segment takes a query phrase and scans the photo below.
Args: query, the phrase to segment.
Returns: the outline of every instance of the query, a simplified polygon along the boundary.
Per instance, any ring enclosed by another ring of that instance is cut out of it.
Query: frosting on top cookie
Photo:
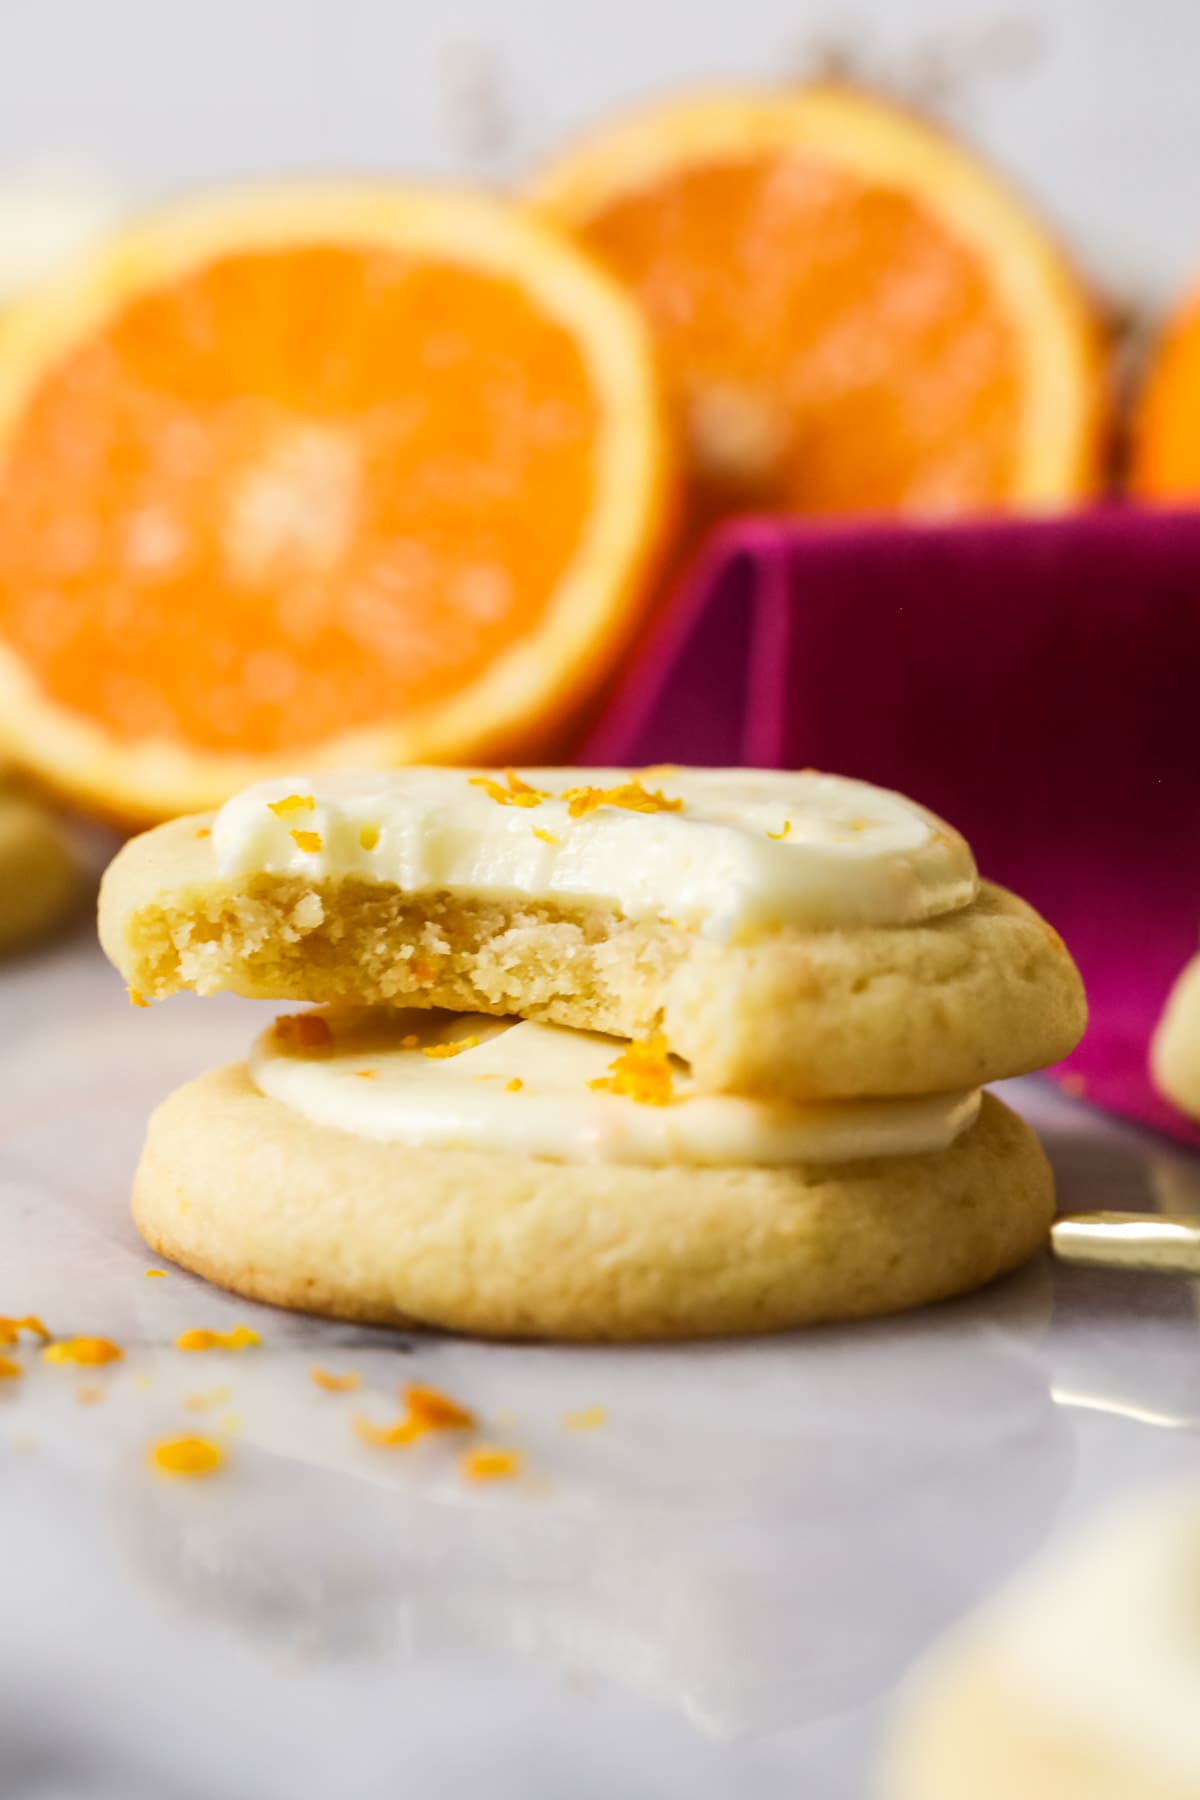
[[[663,766],[645,770],[540,768],[486,772],[426,767],[368,773],[328,771],[282,777],[256,785],[229,800],[216,816],[211,839],[221,875],[293,874],[319,881],[352,877],[394,885],[414,894],[444,891],[466,898],[513,897],[606,904],[632,919],[666,920],[727,942],[787,925],[816,928],[904,925],[959,909],[974,900],[978,881],[970,849],[962,837],[921,806],[895,793],[859,781],[820,773],[687,769]]]

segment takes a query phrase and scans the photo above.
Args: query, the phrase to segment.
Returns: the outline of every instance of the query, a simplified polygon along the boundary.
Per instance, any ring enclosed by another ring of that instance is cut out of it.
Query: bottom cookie
[[[1185,968],[1175,983],[1153,1040],[1151,1051],[1151,1070],[1155,1084],[1162,1095],[1188,1114],[1200,1119],[1200,956],[1196,956]]]
[[[152,1249],[222,1286],[256,1300],[357,1321],[404,1326],[416,1323],[485,1336],[596,1341],[760,1333],[886,1314],[969,1291],[1020,1265],[1045,1243],[1053,1210],[1053,1178],[1037,1140],[1025,1124],[989,1094],[973,1127],[942,1152],[832,1165],[686,1169],[548,1160],[505,1152],[409,1148],[313,1124],[255,1088],[243,1064],[207,1073],[173,1094],[153,1113],[132,1196],[135,1220]]]

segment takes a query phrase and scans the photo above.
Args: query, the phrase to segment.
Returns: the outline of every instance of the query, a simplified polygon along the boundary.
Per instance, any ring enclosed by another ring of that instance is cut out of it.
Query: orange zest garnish
[[[24,1372],[22,1366],[14,1360],[0,1354],[0,1380],[4,1380],[20,1378]]]
[[[601,1404],[588,1408],[564,1414],[562,1422],[565,1429],[576,1431],[589,1431],[601,1428],[607,1423],[607,1411]]]
[[[123,1351],[109,1340],[94,1336],[80,1336],[51,1343],[42,1350],[43,1359],[49,1363],[59,1365],[100,1366],[123,1358]]]
[[[774,832],[768,831],[766,835],[770,839],[777,841],[781,841],[787,838],[790,834],[792,826],[790,820],[785,820],[781,830]]]
[[[628,1098],[640,1104],[660,1106],[673,1103],[673,1071],[670,1061],[665,1037],[660,1032],[632,1043],[609,1065],[609,1075],[588,1082],[589,1089],[608,1091]]]
[[[393,1448],[406,1446],[429,1434],[443,1431],[472,1429],[477,1421],[471,1412],[437,1389],[419,1384],[409,1384],[403,1392],[407,1411],[394,1425],[380,1427],[358,1414],[351,1420],[352,1427],[360,1440],[375,1447]]]
[[[24,1331],[49,1343],[51,1334],[39,1318],[31,1315],[20,1317],[10,1317],[0,1316],[0,1346],[12,1346],[18,1342],[20,1332]]]
[[[210,828],[200,828],[195,831],[194,837],[197,841],[207,839],[211,836],[211,832]]]
[[[505,1091],[510,1092],[517,1092],[521,1090],[524,1084],[522,1079],[518,1077],[513,1077],[507,1082]]]
[[[287,834],[302,852],[308,854],[318,853],[322,848],[322,839],[319,833],[315,831],[293,829]]]
[[[317,1366],[313,1366],[309,1372],[311,1381],[325,1392],[338,1393],[353,1391],[359,1386],[361,1377],[356,1371],[349,1371],[340,1375],[329,1372]]]
[[[582,787],[565,790],[560,797],[567,802],[569,818],[577,820],[604,806],[608,806],[645,814],[680,812],[683,805],[682,799],[669,799],[658,790],[646,790],[638,779],[634,778],[627,783],[606,789],[595,787]]]
[[[464,1476],[468,1481],[480,1483],[513,1477],[519,1472],[521,1461],[518,1451],[495,1446],[479,1446],[464,1453],[460,1465]]]
[[[507,785],[503,786],[489,776],[468,777],[468,784],[480,788],[487,796],[500,805],[528,808],[540,805],[543,800],[551,797],[548,793],[535,789],[520,778],[510,766],[503,771]]]
[[[464,1051],[477,1047],[480,1039],[476,1036],[469,1036],[463,1039],[442,1044],[423,1047],[422,1054],[431,1059],[444,1059],[456,1056]]]
[[[552,833],[543,829],[535,827],[531,828],[533,837],[552,846],[557,846],[561,840]]]
[[[159,1441],[150,1448],[149,1457],[152,1467],[159,1473],[174,1477],[192,1477],[207,1476],[220,1468],[224,1460],[224,1453],[218,1445],[203,1437],[186,1435]]]
[[[166,1271],[155,1268],[148,1268],[144,1272],[146,1278],[165,1278]]]
[[[187,1352],[200,1352],[216,1349],[236,1351],[261,1344],[260,1334],[250,1328],[240,1325],[223,1334],[205,1329],[189,1329],[180,1334],[175,1341],[175,1348]]]
[[[130,1005],[134,1007],[143,1009],[148,1008],[149,1004],[142,994],[131,986],[127,991]]]
[[[279,1016],[275,1019],[273,1030],[275,1037],[288,1047],[302,1051],[319,1053],[331,1050],[334,1043],[334,1035],[327,1021],[320,1014],[303,1013]]]
[[[272,803],[268,803],[268,810],[278,817],[286,817],[298,812],[315,810],[315,803],[313,797],[292,794]]]

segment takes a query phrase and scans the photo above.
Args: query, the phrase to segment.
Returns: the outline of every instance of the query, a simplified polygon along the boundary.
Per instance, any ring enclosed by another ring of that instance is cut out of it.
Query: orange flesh
[[[1131,485],[1140,496],[1157,499],[1188,499],[1200,495],[1200,299],[1193,300],[1168,333],[1160,347],[1140,405],[1134,440]]]
[[[1013,330],[978,262],[925,211],[903,194],[865,185],[841,170],[799,155],[690,166],[615,200],[583,224],[580,236],[641,300],[657,335],[699,466],[702,510],[772,506],[814,514],[858,511],[950,513],[1004,503],[1016,454],[1020,383]]]
[[[541,622],[591,507],[599,408],[576,344],[509,281],[459,265],[421,261],[381,248],[315,247],[231,255],[133,301],[45,375],[14,434],[0,486],[0,631],[52,698],[127,743],[152,736],[213,751],[270,752],[395,718],[452,695]]]

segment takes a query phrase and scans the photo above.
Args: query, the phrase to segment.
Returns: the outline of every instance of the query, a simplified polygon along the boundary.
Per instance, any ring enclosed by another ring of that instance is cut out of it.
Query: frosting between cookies
[[[819,928],[906,924],[962,908],[976,896],[975,866],[966,842],[918,804],[865,783],[811,771],[526,769],[512,782],[503,772],[414,768],[373,773],[337,771],[283,777],[258,784],[231,799],[215,816],[211,842],[221,876],[293,875],[319,882],[353,878],[389,884],[407,892],[604,904],[632,919],[669,921],[725,942],[783,925]],[[563,795],[591,789],[601,800],[573,803]]]
[[[606,1161],[652,1165],[737,1166],[831,1163],[942,1150],[973,1123],[981,1101],[978,1093],[791,1105],[724,1095],[698,1095],[682,1064],[663,1069],[670,1087],[668,1104],[651,1104],[591,1083],[611,1080],[611,1066],[627,1045],[596,1034],[528,1022],[440,1012],[364,1009],[316,1016],[332,1026],[332,1042],[308,1050],[274,1027],[256,1041],[249,1058],[250,1076],[261,1092],[316,1124],[378,1141],[426,1147],[486,1149],[571,1161]]]

